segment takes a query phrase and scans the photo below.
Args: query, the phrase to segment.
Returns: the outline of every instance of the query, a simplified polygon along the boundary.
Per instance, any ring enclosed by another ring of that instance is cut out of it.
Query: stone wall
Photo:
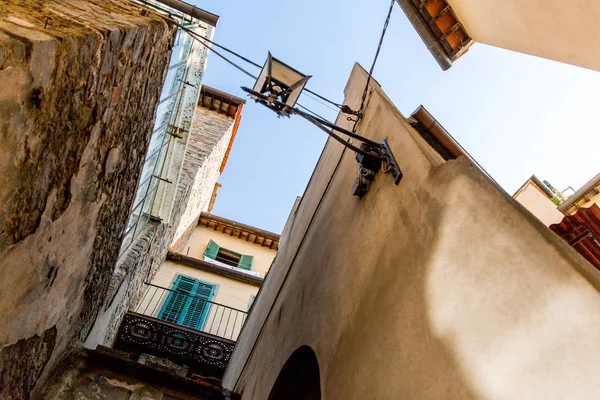
[[[190,133],[190,137],[178,186],[173,213],[173,219],[174,231],[171,245],[184,244],[193,231],[190,227],[196,225],[202,211],[206,211],[213,193],[214,187],[220,174],[220,168],[232,137],[235,124],[235,119],[203,107],[197,106]],[[240,104],[236,117],[240,118],[242,108]]]
[[[218,381],[211,379],[205,379],[189,371],[188,367],[146,354],[137,355],[100,347],[96,350],[82,351],[70,357],[68,368],[61,370],[53,384],[48,386],[42,398],[46,400],[96,400],[100,399],[121,400],[232,400],[238,398],[222,390]]]
[[[358,168],[354,153],[329,139],[296,212],[291,218],[289,230],[238,339],[224,378],[224,385],[250,400],[281,399],[269,396],[285,363],[296,350],[311,347],[318,361],[318,369],[292,376],[293,383],[303,387],[316,373],[322,399],[556,399],[561,398],[594,399],[600,391],[597,373],[600,367],[600,273],[464,157],[448,161],[428,157],[431,148],[410,125],[374,81],[357,133],[379,142],[386,138],[405,176],[397,186],[389,175],[379,171],[368,193],[361,199],[351,195]],[[359,107],[367,75],[362,68],[355,66],[345,91],[346,102],[353,110]],[[342,114],[336,123],[351,128]]]
[[[197,107],[190,133],[186,152],[174,202],[171,221],[155,222],[150,224],[120,258],[110,284],[110,290],[97,322],[84,345],[92,350],[98,345],[111,346],[114,341],[125,312],[135,307],[144,290],[143,283],[151,280],[166,258],[169,249],[175,241],[174,237],[179,228],[184,230],[181,236],[185,241],[193,231],[199,218],[200,213],[208,207],[216,181],[220,175],[220,168],[232,135],[234,119],[202,107]],[[186,224],[189,229],[183,229]]]
[[[175,31],[162,17],[124,0],[80,0],[26,1],[8,0],[0,3],[0,82],[5,82],[0,91],[0,294],[0,398],[25,399],[47,376],[52,367],[87,336],[106,294],[119,251],[120,243],[146,149]]]

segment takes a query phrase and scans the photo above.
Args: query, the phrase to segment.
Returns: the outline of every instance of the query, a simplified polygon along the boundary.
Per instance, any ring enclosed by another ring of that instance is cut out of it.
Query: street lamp
[[[273,57],[269,51],[268,57],[254,86],[253,91],[265,95],[269,101],[268,102],[269,108],[273,108],[280,115],[288,116],[305,86],[307,82],[311,77],[303,74]]]
[[[241,87],[244,91],[248,93],[251,98],[274,111],[279,115],[288,117],[292,114],[299,115],[315,125],[334,139],[357,153],[356,159],[359,164],[359,172],[358,177],[353,187],[353,194],[362,198],[367,192],[379,168],[391,174],[395,184],[399,183],[403,175],[385,139],[382,143],[374,142],[355,133],[340,127],[318,116],[303,111],[295,107],[296,102],[311,76],[305,75],[275,58],[269,52],[267,60],[253,88]],[[348,141],[333,132],[337,131],[361,142],[360,147],[356,147]]]

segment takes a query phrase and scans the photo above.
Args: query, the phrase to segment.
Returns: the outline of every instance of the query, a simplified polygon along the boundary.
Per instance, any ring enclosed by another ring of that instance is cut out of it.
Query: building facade
[[[518,0],[396,0],[399,4],[435,58],[443,69],[449,68],[464,52],[473,41],[599,71],[600,67],[600,41],[588,34],[600,23],[600,6],[595,0],[586,0],[574,3],[557,0],[538,0],[525,2]],[[559,38],[555,36],[556,31],[562,32]]]
[[[564,201],[561,195],[553,192],[547,185],[533,174],[513,195],[514,200],[515,199],[547,226],[561,221],[564,216],[557,207]]]
[[[202,213],[188,241],[182,244],[179,252],[172,250],[161,267],[146,285],[145,293],[135,309],[136,313],[162,320],[235,342],[247,317],[248,312],[269,269],[276,254],[280,235],[206,213]]]
[[[290,216],[278,255],[262,287],[238,341],[224,378],[224,386],[240,394],[242,399],[445,399],[594,398],[600,390],[597,378],[600,318],[600,275],[590,264],[515,201],[465,156],[445,158],[436,148],[450,149],[439,140],[434,146],[396,109],[378,85],[372,81],[363,117],[355,132],[377,142],[386,139],[405,175],[397,186],[388,175],[379,172],[362,200],[351,193],[356,174],[356,158],[336,141],[329,140],[298,207]],[[360,103],[368,74],[356,65],[347,85],[345,103],[354,110]],[[342,114],[336,124],[352,128]]]
[[[119,255],[119,249],[153,128],[154,114],[161,97],[161,88],[168,68],[170,51],[176,39],[177,22],[134,3],[119,0],[99,1],[58,0],[51,2],[6,1],[0,7],[0,81],[8,83],[1,90],[0,120],[3,132],[0,147],[0,202],[0,382],[0,398],[26,399],[46,381],[60,361],[80,346],[92,328]]]
[[[136,305],[144,291],[144,282],[160,268],[169,250],[189,235],[201,213],[207,210],[217,186],[217,180],[224,169],[239,126],[244,101],[203,85],[199,94],[185,145],[185,152],[180,163],[171,162],[169,170],[178,172],[176,176],[164,178],[166,185],[163,192],[158,191],[156,200],[153,204],[153,209],[157,212],[147,226],[146,231],[135,243],[124,249],[110,284],[109,302],[99,317],[92,333],[86,341],[86,347],[92,349],[99,345],[109,346],[114,342],[121,321],[126,312]],[[170,216],[168,220],[160,219],[160,212]],[[172,139],[182,141],[182,137]],[[172,160],[167,157],[166,164]],[[168,191],[172,192],[170,201]]]
[[[48,388],[48,399],[76,398],[81,399],[109,398],[114,399],[132,399],[140,397],[163,399],[238,399],[237,395],[221,387],[221,379],[249,311],[279,246],[279,235],[203,212],[191,231],[190,239],[180,244],[182,254],[173,249],[161,267],[143,286],[143,294],[136,305],[126,313],[115,340],[110,347],[99,345],[69,360],[69,365]]]
[[[130,365],[122,371],[131,378],[138,369],[175,379],[146,358],[131,360],[111,348],[126,312],[139,302],[147,280],[163,263],[170,247],[191,233],[201,213],[209,208],[240,124],[244,100],[202,85],[209,47],[205,39],[211,39],[219,17],[179,0],[149,1],[89,1],[67,0],[34,4],[10,1],[0,6],[0,38],[3,49],[0,72],[1,79],[17,83],[14,89],[0,91],[3,100],[0,115],[7,133],[2,139],[2,207],[0,250],[0,292],[14,295],[0,297],[0,397],[7,399],[93,397],[98,383],[87,379],[94,375],[104,382],[109,378],[93,372],[104,363]],[[133,393],[130,389],[107,386],[107,398],[120,398],[117,393]],[[190,381],[191,393],[204,386]]]

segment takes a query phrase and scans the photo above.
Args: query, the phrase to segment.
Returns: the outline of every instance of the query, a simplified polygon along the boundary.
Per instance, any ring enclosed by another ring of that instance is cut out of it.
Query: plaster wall
[[[591,265],[463,157],[434,166],[426,155],[425,146],[412,138],[411,127],[378,86],[373,86],[358,132],[374,140],[387,139],[405,175],[397,187],[388,176],[379,171],[368,194],[362,200],[350,195],[357,167],[354,155],[332,140],[328,141],[296,212],[290,219],[288,237],[265,281],[237,344],[224,378],[224,386],[241,393],[243,399],[266,400],[285,361],[300,346],[309,345],[318,357],[322,399],[436,399],[595,398],[600,391],[600,383],[596,378],[600,362],[597,355],[600,350],[600,275]],[[356,110],[367,78],[363,69],[355,65],[345,91],[346,103]],[[336,123],[348,126],[344,117]]]
[[[20,1],[6,0],[0,6],[0,136],[0,398],[27,399],[47,376],[52,367],[72,349],[80,346],[89,332],[107,292],[152,127],[154,113],[167,66],[175,29],[162,17],[124,0],[88,0]]]
[[[242,254],[254,256],[251,271],[258,272],[258,276],[264,278],[270,268],[277,251],[260,245],[251,243],[246,241],[202,226],[198,226],[194,230],[188,242],[183,248],[181,253],[199,259],[204,259],[203,255],[210,240],[212,240],[220,246]]]
[[[541,221],[544,225],[549,226],[555,223],[559,223],[565,216],[557,209],[557,205],[552,202],[549,198],[533,185],[530,183],[514,198]]]
[[[600,41],[595,33],[600,22],[600,3],[594,0],[565,1],[559,0],[447,0],[471,37],[476,41],[490,45],[600,71]]]

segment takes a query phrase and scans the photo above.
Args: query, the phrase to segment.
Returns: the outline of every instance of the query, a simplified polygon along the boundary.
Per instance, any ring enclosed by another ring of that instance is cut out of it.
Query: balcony
[[[121,326],[114,348],[131,353],[146,354],[168,359],[176,363],[188,366],[190,372],[206,377],[221,379],[229,361],[236,340],[247,317],[247,312],[210,301],[199,295],[145,283],[146,290],[140,303],[136,309],[127,313]]]

